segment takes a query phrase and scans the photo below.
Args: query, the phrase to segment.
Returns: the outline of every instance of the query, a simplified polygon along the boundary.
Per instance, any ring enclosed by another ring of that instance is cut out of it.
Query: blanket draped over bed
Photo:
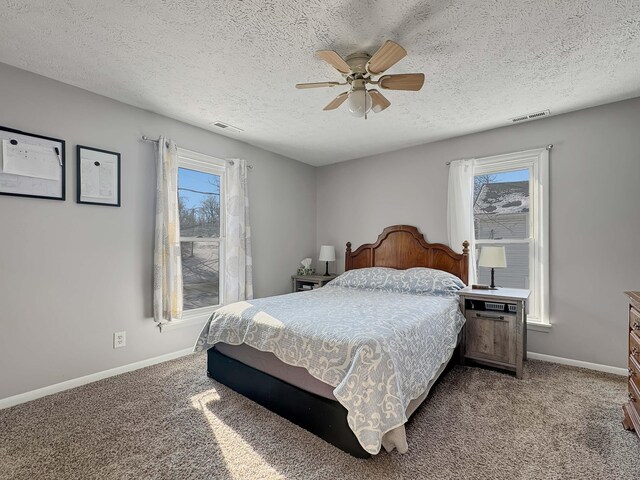
[[[312,376],[334,387],[334,397],[347,409],[349,426],[364,449],[373,455],[379,452],[384,434],[408,421],[405,412],[409,402],[423,394],[441,365],[449,359],[455,347],[464,319],[459,310],[457,296],[417,295],[397,292],[342,287],[330,284],[322,289],[230,304],[217,310],[205,326],[196,344],[196,351],[205,350],[219,342],[235,345],[244,343],[259,350],[272,353],[283,362],[306,369]]]

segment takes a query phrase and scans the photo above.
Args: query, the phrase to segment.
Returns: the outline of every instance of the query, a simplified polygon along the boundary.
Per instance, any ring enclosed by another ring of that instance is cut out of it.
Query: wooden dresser
[[[623,424],[626,429],[634,431],[640,436],[640,292],[626,292],[629,298],[628,348],[628,392],[629,400],[623,407],[624,417]]]

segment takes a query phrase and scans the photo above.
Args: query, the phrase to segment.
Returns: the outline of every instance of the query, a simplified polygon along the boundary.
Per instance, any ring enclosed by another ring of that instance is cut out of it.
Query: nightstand
[[[458,292],[462,311],[466,319],[460,351],[460,358],[463,365],[468,361],[508,370],[515,372],[517,378],[522,378],[523,368],[523,361],[526,360],[527,345],[526,302],[530,295],[530,291],[523,289],[501,288],[494,290],[482,290],[466,287]]]
[[[307,291],[323,287],[327,283],[337,277],[337,275],[331,275],[327,276],[321,275],[292,275],[292,284],[293,292]]]

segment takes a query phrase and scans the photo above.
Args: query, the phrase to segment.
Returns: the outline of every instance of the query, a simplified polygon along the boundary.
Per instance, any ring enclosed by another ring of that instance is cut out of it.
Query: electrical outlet
[[[119,332],[114,332],[113,337],[113,347],[114,349],[124,347],[126,346],[126,331],[123,331]]]

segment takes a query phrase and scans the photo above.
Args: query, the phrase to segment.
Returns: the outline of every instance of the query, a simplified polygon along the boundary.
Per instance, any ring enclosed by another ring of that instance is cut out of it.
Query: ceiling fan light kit
[[[351,90],[341,93],[324,108],[324,110],[334,110],[347,101],[349,111],[353,116],[366,118],[369,112],[379,113],[390,106],[390,102],[376,89],[368,89],[366,85],[374,85],[387,90],[419,91],[424,83],[425,77],[423,73],[388,75],[382,75],[386,71],[407,55],[406,50],[395,42],[387,40],[372,57],[367,52],[355,52],[344,59],[334,51],[328,50],[317,51],[318,56],[337,70],[344,78],[344,82],[322,82],[297,84],[296,88],[300,89],[343,86],[349,85]],[[382,74],[378,80],[373,78]]]
[[[364,117],[368,114],[372,107],[372,101],[370,93],[367,91],[365,83],[363,80],[354,80],[352,84],[352,89],[348,94],[348,108],[351,114],[356,117]]]

